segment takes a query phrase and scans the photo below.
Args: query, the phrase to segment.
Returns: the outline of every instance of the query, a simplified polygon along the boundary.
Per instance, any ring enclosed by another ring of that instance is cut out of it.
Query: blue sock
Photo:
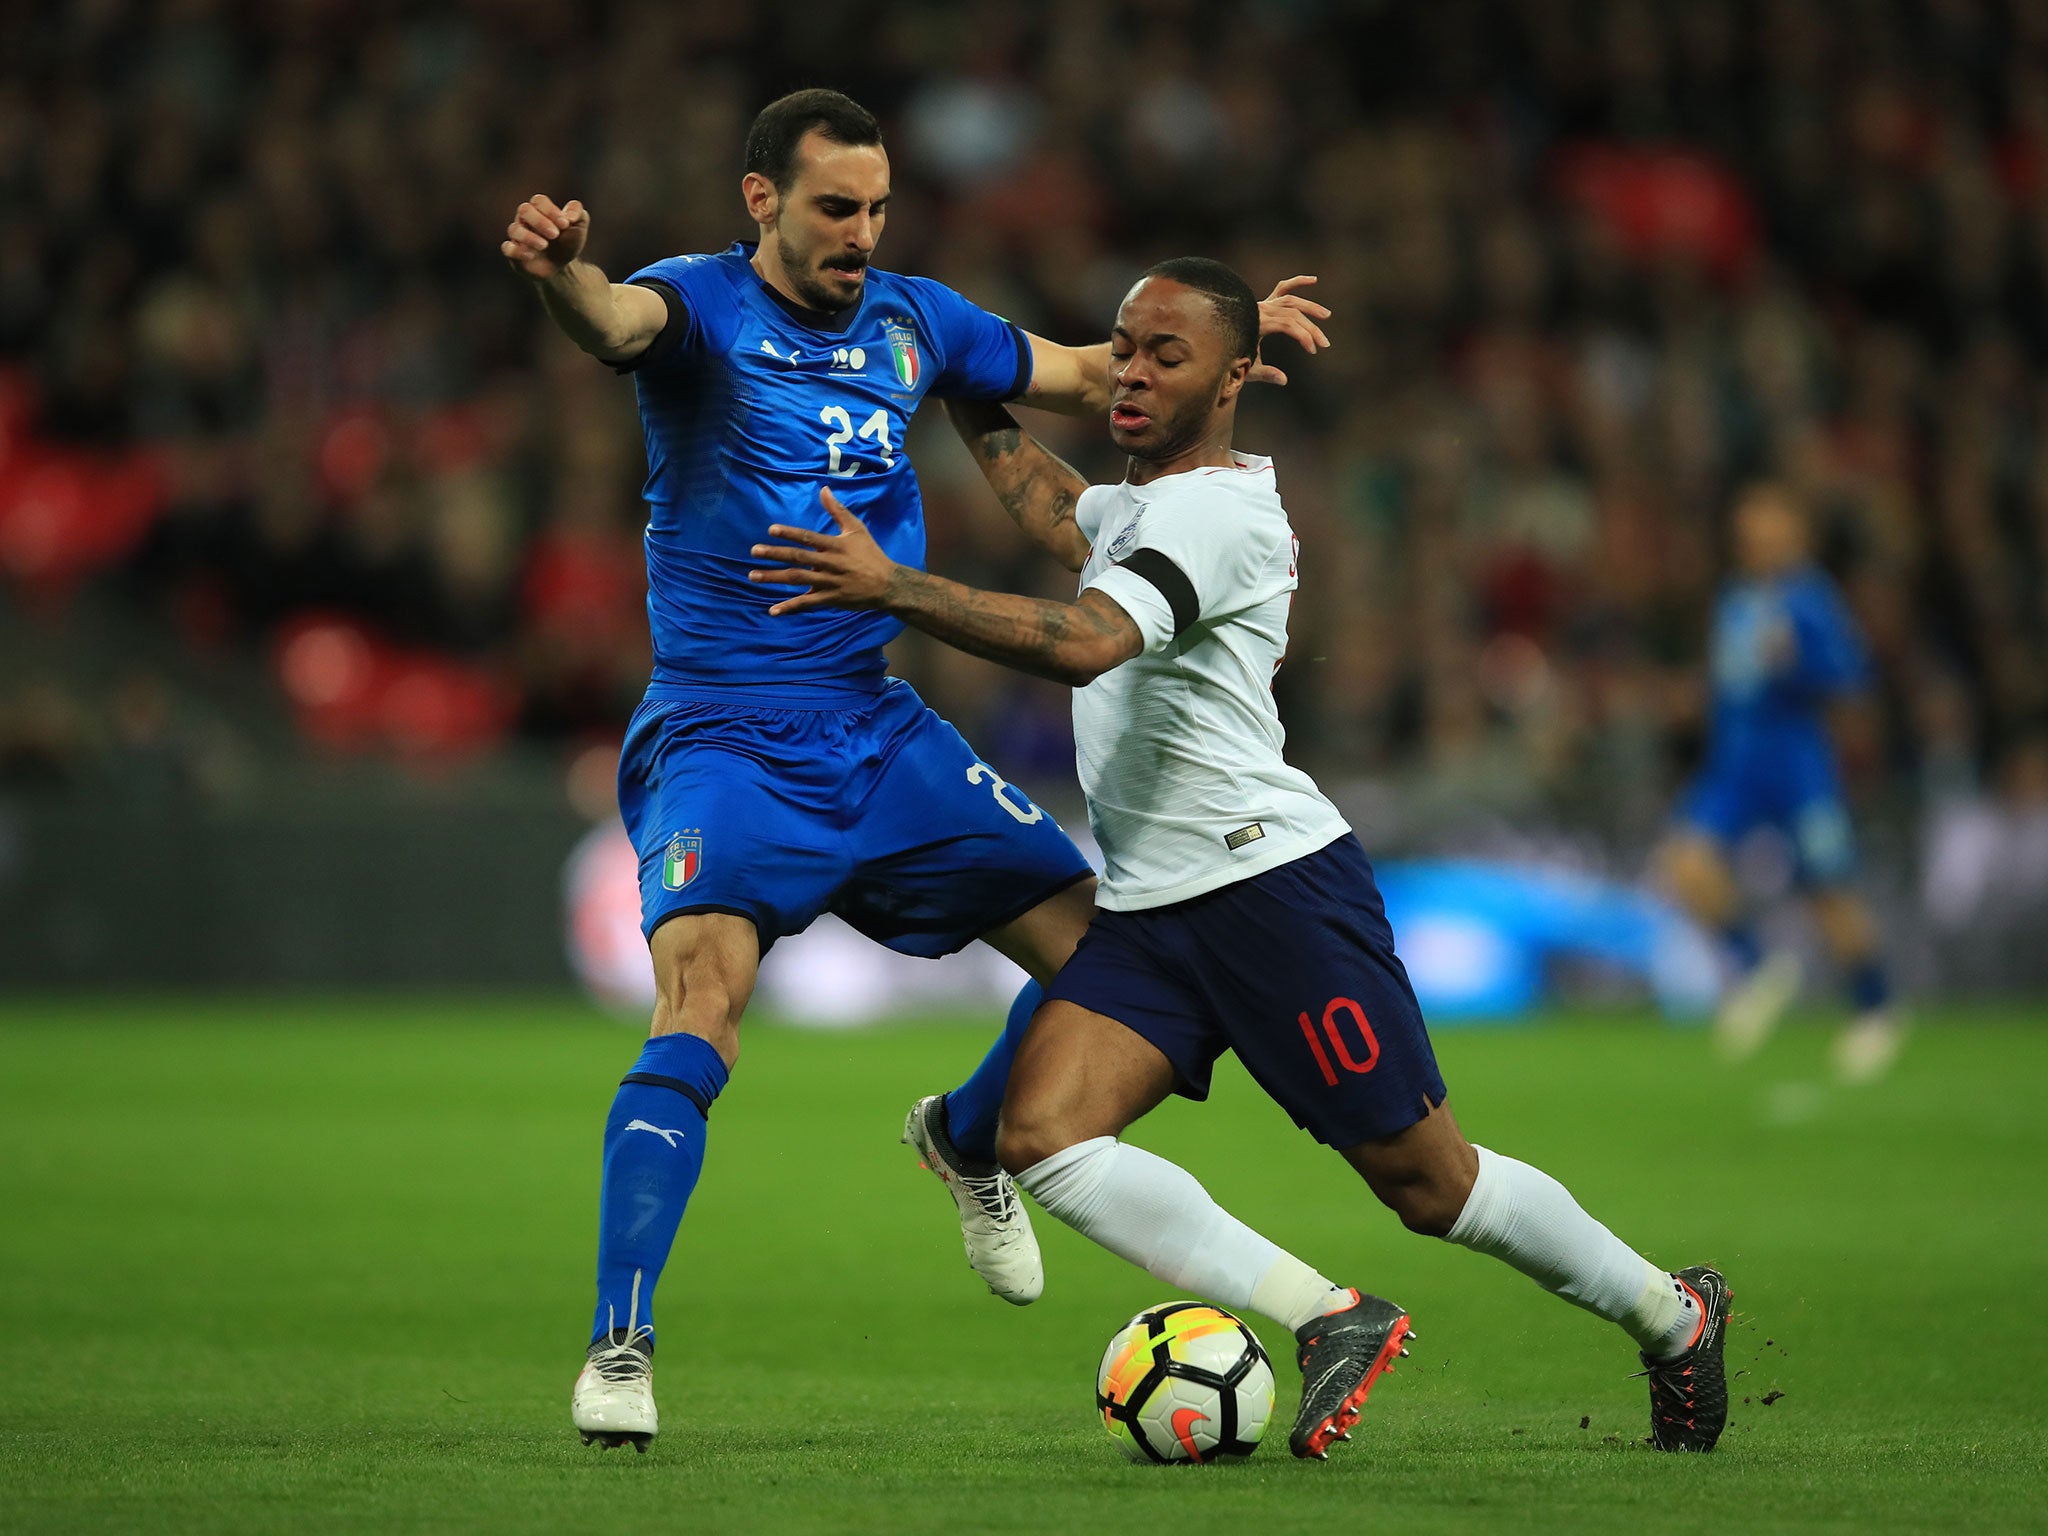
[[[685,1033],[650,1038],[615,1097],[605,1128],[598,1254],[598,1295],[592,1331],[593,1339],[616,1329],[652,1328],[651,1298],[704,1160],[707,1111],[729,1079],[728,1069],[709,1041]]]
[[[945,1095],[948,1133],[954,1145],[967,1157],[990,1163],[996,1160],[996,1137],[1000,1110],[1015,1053],[1033,1014],[1043,999],[1043,990],[1035,980],[1027,980],[1011,1005],[1003,1032],[964,1084]]]
[[[1720,931],[1723,944],[1740,974],[1745,975],[1756,969],[1762,958],[1761,946],[1752,924],[1746,920],[1738,920],[1727,925]]]
[[[1885,970],[1875,957],[1869,957],[1857,963],[1851,970],[1848,979],[1850,996],[1854,1007],[1861,1014],[1881,1009],[1887,1005],[1891,996],[1890,982]]]

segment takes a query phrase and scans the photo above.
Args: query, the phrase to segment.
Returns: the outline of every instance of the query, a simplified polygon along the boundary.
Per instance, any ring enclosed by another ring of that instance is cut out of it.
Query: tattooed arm
[[[1143,638],[1134,620],[1105,593],[1089,590],[1074,604],[978,590],[889,560],[860,521],[827,490],[820,499],[842,530],[837,536],[780,524],[769,527],[769,537],[787,542],[753,546],[753,556],[782,563],[778,568],[750,571],[750,581],[807,589],[773,604],[769,613],[780,616],[816,608],[876,609],[969,653],[1073,687],[1082,687],[1143,650]]]
[[[896,566],[881,608],[909,624],[965,652],[1072,687],[1083,687],[1144,649],[1141,634],[1132,618],[1104,592],[1089,590],[1075,604],[983,591],[906,567]]]
[[[1091,548],[1073,519],[1077,502],[1089,482],[1023,430],[1002,404],[950,400],[945,403],[948,416],[1012,519],[1025,533],[1070,570],[1081,571]]]

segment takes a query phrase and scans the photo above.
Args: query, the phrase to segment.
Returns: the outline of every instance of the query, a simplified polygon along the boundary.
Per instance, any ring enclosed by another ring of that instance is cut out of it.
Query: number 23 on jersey
[[[820,410],[819,421],[832,431],[825,439],[828,475],[839,478],[850,477],[862,472],[865,450],[857,457],[844,451],[853,443],[873,443],[880,459],[879,465],[870,463],[866,466],[872,473],[892,468],[895,461],[888,411],[876,408],[856,430],[850,414],[844,407],[835,405]]]

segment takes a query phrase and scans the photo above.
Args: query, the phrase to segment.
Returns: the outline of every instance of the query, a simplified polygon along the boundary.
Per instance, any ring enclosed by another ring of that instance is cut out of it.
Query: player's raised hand
[[[546,281],[560,274],[583,250],[589,231],[589,213],[577,199],[561,207],[544,194],[537,194],[520,204],[501,244],[501,252],[516,271],[536,281]]]
[[[771,605],[769,613],[776,616],[822,607],[861,609],[883,606],[899,567],[878,545],[863,522],[848,510],[828,488],[820,491],[820,501],[841,531],[837,535],[775,523],[768,530],[769,538],[789,541],[784,544],[757,544],[750,551],[755,558],[782,562],[778,569],[755,569],[748,573],[752,582],[808,588],[806,592]]]
[[[1298,342],[1311,355],[1332,344],[1317,322],[1329,318],[1331,311],[1300,292],[1318,282],[1314,275],[1299,275],[1279,282],[1272,293],[1259,304],[1261,339],[1276,336],[1287,336]],[[1283,371],[1260,360],[1248,377],[1248,382],[1284,385],[1289,381]]]

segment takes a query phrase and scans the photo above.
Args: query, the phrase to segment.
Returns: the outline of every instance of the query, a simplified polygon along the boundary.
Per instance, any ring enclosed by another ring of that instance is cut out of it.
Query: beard
[[[834,313],[849,307],[849,301],[842,295],[832,290],[807,258],[793,246],[787,237],[778,232],[776,237],[778,254],[783,270],[800,301],[807,307],[825,313]],[[843,257],[826,265],[849,270]]]
[[[1208,391],[1194,396],[1169,416],[1156,416],[1144,443],[1125,446],[1125,450],[1131,457],[1150,462],[1165,462],[1177,457],[1199,444],[1209,430],[1223,376],[1220,372]]]

